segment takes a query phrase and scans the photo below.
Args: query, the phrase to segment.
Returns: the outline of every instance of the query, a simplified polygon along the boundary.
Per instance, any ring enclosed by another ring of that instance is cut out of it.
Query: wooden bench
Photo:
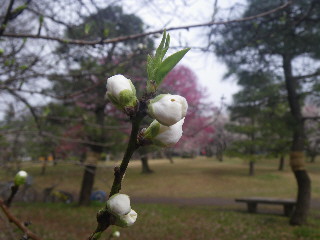
[[[283,205],[284,213],[285,216],[290,216],[292,213],[296,204],[296,201],[293,199],[285,199],[267,198],[253,197],[251,198],[238,198],[234,200],[237,202],[243,202],[247,204],[248,212],[251,213],[256,213],[257,211],[257,205],[260,204],[280,205]]]

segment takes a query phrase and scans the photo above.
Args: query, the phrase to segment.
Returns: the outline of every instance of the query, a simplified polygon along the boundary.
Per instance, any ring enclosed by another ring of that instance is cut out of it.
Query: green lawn
[[[122,192],[134,197],[153,198],[217,198],[233,200],[235,197],[256,196],[294,198],[296,193],[296,182],[288,166],[283,172],[277,171],[277,160],[262,160],[256,163],[256,175],[252,177],[248,176],[248,165],[240,159],[228,159],[224,162],[219,162],[214,159],[199,158],[197,159],[175,159],[175,163],[171,164],[168,160],[150,160],[150,166],[156,173],[145,175],[140,174],[141,168],[139,161],[132,161],[124,180]],[[312,209],[308,226],[298,227],[292,227],[288,225],[288,218],[278,215],[266,214],[270,208],[266,206],[263,214],[249,214],[245,212],[245,206],[241,204],[236,204],[225,206],[206,206],[170,204],[141,204],[132,202],[132,207],[139,213],[137,223],[127,229],[121,229],[121,239],[186,239],[209,240],[260,239],[278,239],[285,240],[320,239],[320,213],[319,209]],[[30,227],[46,239],[85,239],[95,227],[95,214],[102,205],[93,205],[89,207],[80,207],[73,205],[34,203],[30,204],[15,203],[12,209],[22,220],[29,220],[33,223]],[[40,164],[26,164],[22,167],[34,177],[34,186],[40,192],[44,188],[58,183],[58,189],[65,190],[77,195],[80,188],[83,166],[62,163],[57,166],[48,166],[46,174],[40,176]],[[116,164],[114,161],[107,163],[100,163],[94,188],[109,191],[113,177],[113,168]],[[320,160],[315,163],[308,163],[308,169],[312,180],[313,198],[320,200]],[[11,179],[12,173],[2,170],[0,174],[0,181]],[[2,231],[2,215],[0,215],[0,239],[6,240],[3,235],[7,231]],[[281,214],[281,208],[277,207],[271,212]],[[102,239],[106,239],[111,230],[104,234]]]
[[[140,240],[164,240],[236,240],[311,240],[320,239],[320,221],[319,216],[320,212],[313,213],[308,225],[303,227],[292,227],[288,225],[288,218],[279,215],[263,214],[250,214],[238,211],[232,208],[225,209],[212,206],[181,206],[157,204],[133,204],[133,208],[139,213],[137,222],[132,227],[124,229],[118,229],[121,233],[121,239]],[[102,206],[79,207],[67,205],[55,204],[34,204],[20,205],[14,207],[14,213],[18,215],[21,219],[32,219],[32,223],[31,228],[45,239],[50,240],[63,239],[74,240],[85,239],[95,226],[94,216],[96,212]],[[106,231],[101,239],[107,239],[111,231],[117,229],[114,227]]]
[[[222,163],[212,159],[200,158],[198,159],[175,159],[175,163],[171,164],[168,160],[150,160],[150,166],[156,173],[148,175],[140,175],[141,167],[139,161],[132,161],[124,180],[122,192],[129,194],[130,196],[143,197],[206,198],[204,197],[210,197],[231,198],[249,196],[257,196],[280,197],[294,198],[296,193],[296,183],[293,175],[288,166],[283,172],[277,171],[277,161],[273,160],[262,160],[256,164],[256,175],[253,177],[248,176],[248,164],[242,160],[236,159],[229,159]],[[83,172],[83,167],[79,165],[67,164],[59,164],[57,167],[49,166],[44,176],[40,175],[40,170],[39,165],[26,165],[25,168],[34,178],[34,185],[40,192],[44,188],[55,184],[59,184],[57,188],[71,192],[76,195],[79,191]],[[110,162],[108,163],[101,163],[96,178],[94,189],[109,190],[111,186],[113,178],[113,167],[120,163]],[[313,198],[320,199],[320,163],[309,163],[308,168],[312,182]],[[4,177],[1,180],[12,178],[8,172],[0,175]]]

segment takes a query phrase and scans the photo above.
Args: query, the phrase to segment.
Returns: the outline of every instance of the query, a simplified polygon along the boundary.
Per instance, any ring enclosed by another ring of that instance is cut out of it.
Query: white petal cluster
[[[160,125],[160,129],[159,133],[155,138],[155,139],[168,147],[168,146],[172,146],[178,142],[182,136],[183,130],[182,131],[182,126],[184,122],[184,117],[183,119],[173,125],[169,126],[169,127],[162,125]]]
[[[128,214],[120,216],[116,223],[117,226],[124,227],[128,227],[134,224],[137,218],[137,213],[132,209]]]
[[[115,231],[112,233],[112,237],[118,238],[119,236],[120,238],[120,232],[119,231]]]
[[[27,172],[22,170],[18,172],[15,176],[14,180],[14,184],[17,186],[23,185],[25,183],[28,176]]]
[[[130,226],[136,221],[137,217],[137,213],[132,209],[131,209],[129,196],[125,194],[114,194],[107,202],[107,211],[117,218],[116,219],[115,225],[122,227],[126,227]]]
[[[122,75],[115,75],[107,79],[107,91],[106,95],[109,100],[116,106],[119,108],[122,108],[130,106],[132,107],[135,106],[137,101],[136,96],[136,92],[135,88],[130,79],[128,79]]]
[[[124,215],[129,213],[131,209],[129,196],[125,194],[114,194],[107,202],[107,207],[110,213],[111,213],[115,215]]]
[[[177,95],[166,94],[162,94],[151,100],[149,105],[148,106],[148,112],[151,117],[156,119],[161,124],[166,126],[170,126],[175,124],[186,116],[187,111],[188,107],[188,104],[185,98],[181,96]]]
[[[144,134],[146,139],[148,139],[152,141],[154,145],[157,145],[163,147],[169,147],[174,145],[179,141],[182,136],[183,130],[182,131],[182,126],[184,122],[184,117],[183,119],[179,121],[175,124],[170,126],[166,126],[161,124],[156,120],[153,121],[150,125],[145,131]]]

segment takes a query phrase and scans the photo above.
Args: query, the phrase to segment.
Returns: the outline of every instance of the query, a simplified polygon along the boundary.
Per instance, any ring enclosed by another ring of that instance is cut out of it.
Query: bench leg
[[[257,203],[247,203],[248,212],[251,213],[256,213],[257,211]]]
[[[290,217],[293,211],[294,207],[294,205],[284,205],[284,215],[288,217]]]

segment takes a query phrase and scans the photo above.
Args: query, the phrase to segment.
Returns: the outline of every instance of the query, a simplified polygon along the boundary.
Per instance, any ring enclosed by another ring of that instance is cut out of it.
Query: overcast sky
[[[210,21],[212,16],[214,1],[210,0],[166,1],[158,0],[148,4],[148,0],[143,1],[145,5],[137,5],[137,1],[129,0],[123,2],[129,7],[125,8],[129,12],[137,14],[150,26],[150,30],[160,29],[164,27],[169,28],[169,27],[201,23]],[[226,71],[225,65],[217,60],[215,56],[211,53],[203,53],[196,49],[191,49],[181,62],[193,70],[196,74],[202,86],[206,88],[210,95],[210,100],[218,106],[223,95],[226,103],[231,103],[233,93],[237,92],[239,88],[235,82],[223,80],[223,76]],[[170,32],[172,42],[171,46],[188,44],[191,46],[205,46],[206,42],[206,38],[207,28],[199,28],[193,29]],[[234,18],[226,15],[228,8],[245,1],[237,0],[218,0],[219,15],[224,15],[228,18]],[[174,17],[171,12],[175,13]]]

